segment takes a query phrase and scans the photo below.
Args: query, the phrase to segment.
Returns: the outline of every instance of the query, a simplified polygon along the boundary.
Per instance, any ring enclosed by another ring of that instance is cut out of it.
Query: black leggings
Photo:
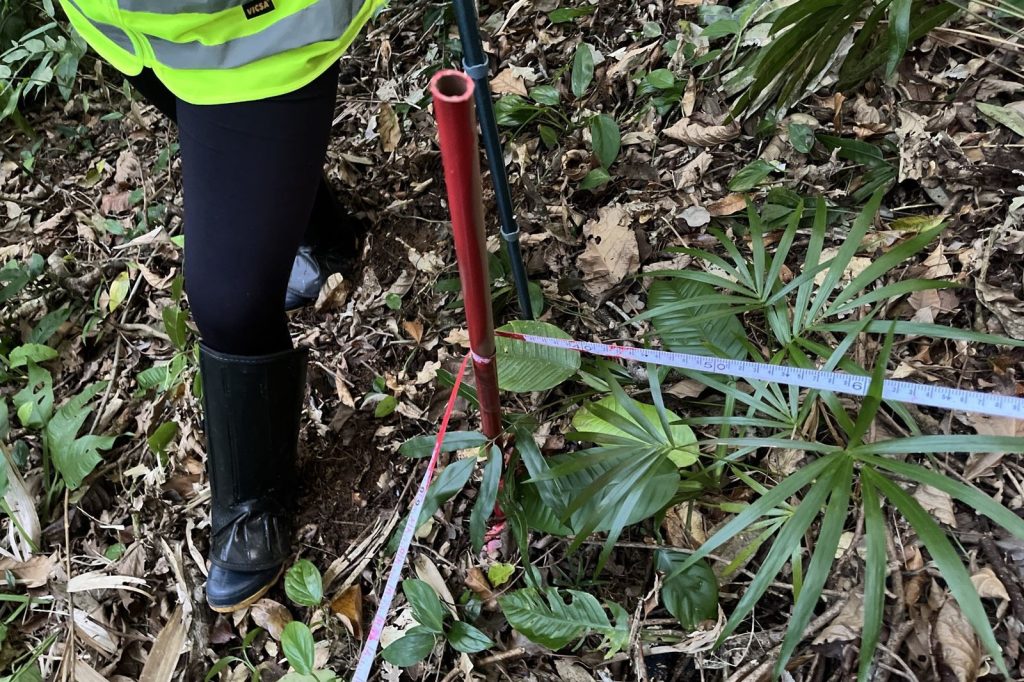
[[[178,125],[182,158],[185,217],[185,284],[193,317],[205,344],[221,352],[242,355],[263,355],[291,348],[284,305],[288,279],[297,249],[311,225],[315,231],[336,216],[333,199],[322,173],[333,116],[338,80],[337,64],[307,86],[288,94],[262,100],[220,105],[193,105],[176,98],[148,71],[129,79],[138,91]]]

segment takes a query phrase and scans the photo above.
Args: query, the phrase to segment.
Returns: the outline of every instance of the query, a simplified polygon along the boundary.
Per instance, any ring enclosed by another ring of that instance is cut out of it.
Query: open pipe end
[[[440,101],[453,104],[466,102],[473,97],[474,89],[474,82],[463,72],[448,69],[440,71],[432,77],[430,87],[433,98]]]

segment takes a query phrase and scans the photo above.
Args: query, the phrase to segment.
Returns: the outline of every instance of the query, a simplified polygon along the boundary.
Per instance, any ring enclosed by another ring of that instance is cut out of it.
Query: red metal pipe
[[[485,247],[484,214],[481,193],[481,180],[473,81],[461,71],[443,70],[434,75],[430,84],[438,133],[467,322],[478,397],[480,404],[483,433],[492,439],[501,433],[501,416],[498,392],[493,321],[487,254]]]

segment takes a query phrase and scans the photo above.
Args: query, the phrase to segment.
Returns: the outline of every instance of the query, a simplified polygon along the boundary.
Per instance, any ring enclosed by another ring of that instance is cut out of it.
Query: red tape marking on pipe
[[[418,521],[437,462],[462,381],[471,355],[467,354],[461,362],[443,417],[428,466],[415,496],[408,520],[402,534],[392,567],[380,598],[380,602],[369,631],[367,641],[362,651],[351,682],[366,682],[368,678],[390,608],[396,594],[398,582],[405,564]]]

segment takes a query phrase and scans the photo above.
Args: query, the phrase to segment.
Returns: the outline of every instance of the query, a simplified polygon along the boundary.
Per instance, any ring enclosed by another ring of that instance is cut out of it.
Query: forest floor
[[[601,3],[591,13],[566,23],[549,22],[554,0],[487,9],[483,18],[499,97],[554,83],[561,91],[559,114],[578,122],[597,112],[613,115],[622,129],[622,148],[607,185],[581,190],[580,181],[593,166],[588,126],[574,125],[549,148],[533,125],[507,129],[507,160],[529,274],[544,292],[543,319],[584,340],[645,342],[649,326],[629,321],[646,308],[646,271],[691,266],[690,256],[665,252],[668,247],[718,248],[706,228],[744,215],[747,200],[783,206],[790,196],[826,197],[840,214],[856,214],[868,166],[819,148],[801,153],[791,143],[786,122],[876,146],[880,165],[895,175],[872,230],[883,249],[903,240],[918,218],[946,221],[941,240],[903,267],[907,273],[956,279],[964,288],[902,300],[897,316],[1024,339],[1024,139],[978,112],[974,103],[1024,99],[1024,51],[1001,51],[958,25],[937,31],[911,49],[894,78],[839,95],[824,87],[804,99],[777,128],[724,123],[727,106],[714,77],[690,79],[678,102],[660,116],[640,92],[633,74],[669,65],[665,46],[697,12],[689,2]],[[47,265],[40,284],[5,308],[5,326],[23,335],[47,313],[66,305],[75,312],[49,343],[61,355],[49,363],[58,403],[95,381],[108,381],[88,422],[93,433],[118,436],[95,471],[71,494],[50,494],[38,465],[40,438],[27,433],[23,475],[40,511],[41,550],[28,559],[11,528],[1,560],[14,592],[39,598],[7,630],[0,670],[41,644],[42,678],[57,680],[62,660],[75,658],[75,680],[137,680],[158,647],[185,651],[166,679],[200,680],[224,656],[245,656],[271,681],[287,670],[277,637],[290,614],[280,585],[255,609],[228,616],[212,614],[202,600],[208,510],[201,417],[190,388],[196,368],[191,352],[179,353],[165,330],[163,309],[174,305],[184,211],[174,129],[143,101],[130,99],[113,70],[96,67],[84,75],[82,96],[39,104],[25,113],[39,139],[7,126],[0,136],[0,249],[6,262],[41,253]],[[344,201],[372,226],[356,277],[332,279],[317,304],[290,316],[294,340],[312,351],[300,457],[302,511],[295,551],[320,569],[332,608],[318,633],[317,661],[343,675],[353,663],[391,561],[382,547],[408,509],[423,462],[396,453],[409,437],[435,432],[449,391],[437,376],[455,370],[468,344],[463,313],[448,285],[456,272],[435,130],[425,90],[431,73],[452,63],[456,34],[437,4],[401,2],[382,16],[344,59],[327,172]],[[402,673],[402,679],[639,680],[630,654],[605,660],[585,647],[556,656],[501,627],[489,633],[498,645],[470,662],[450,653]],[[648,661],[650,680],[758,679],[787,622],[787,585],[772,590],[747,627],[712,651],[718,623],[682,638],[685,656]],[[952,529],[974,570],[988,569],[1007,598],[987,601],[1011,671],[1024,680],[1024,546],[949,499],[929,509]],[[933,642],[942,589],[909,544],[889,567],[902,575],[906,613],[886,630],[887,675],[909,679],[966,679]],[[960,342],[910,343],[890,369],[911,379],[1024,396],[1023,350]],[[847,565],[830,578],[824,602],[790,669],[797,680],[847,679],[855,668],[857,629],[841,595],[857,591],[864,577]],[[415,544],[409,573],[436,577],[455,595],[482,590],[478,579],[498,558],[472,553],[466,532],[472,493],[445,505]],[[624,537],[596,591],[655,624],[668,627],[665,610],[641,608],[654,580],[649,530],[637,526]],[[1019,515],[1024,509],[1024,468],[1016,452],[941,458],[945,472],[983,488]],[[1024,435],[1019,421],[922,410],[919,416],[930,432]],[[593,84],[581,98],[569,95],[569,70],[581,39],[598,48]],[[701,410],[693,382],[675,380],[669,404],[680,415]],[[728,189],[738,171],[759,158],[772,163],[770,172],[743,192]],[[181,355],[181,375],[146,390],[139,375]],[[564,448],[567,419],[557,414],[540,427],[546,451]],[[749,565],[721,594],[725,613],[755,568]],[[498,321],[515,319],[515,302],[499,280]],[[541,396],[510,393],[507,410],[529,413]],[[250,668],[240,659],[227,663],[221,679],[250,679]],[[474,429],[476,415],[460,400],[453,428]],[[719,520],[709,514],[684,534],[691,545]],[[573,570],[592,564],[599,542],[583,548]],[[565,558],[565,540],[547,538],[550,559]],[[399,680],[399,669],[384,664],[380,679]],[[258,624],[271,632],[247,639]]]

